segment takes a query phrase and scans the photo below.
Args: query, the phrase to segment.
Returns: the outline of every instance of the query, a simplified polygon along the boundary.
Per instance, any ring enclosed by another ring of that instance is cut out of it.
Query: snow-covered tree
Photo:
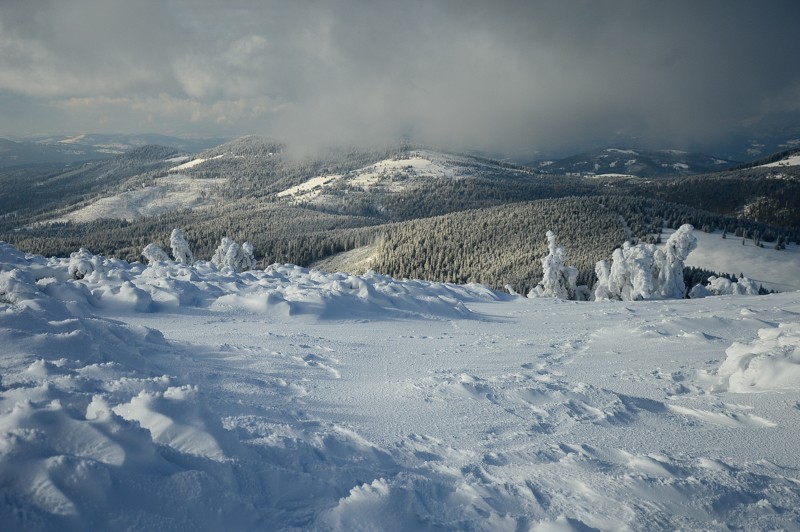
[[[170,261],[169,257],[158,245],[154,243],[149,243],[142,251],[143,257],[147,260],[148,264],[154,264],[152,263],[157,262]]]
[[[655,291],[653,275],[654,255],[656,248],[653,244],[640,244],[628,248],[625,259],[628,265],[628,270],[630,277],[630,288],[628,296],[630,300],[641,300],[651,298]]]
[[[610,266],[604,261],[599,261],[595,269],[598,276],[598,283],[595,288],[595,299],[640,300],[650,298],[653,292],[652,257],[655,246],[648,244],[631,245],[630,242],[625,242],[621,248],[617,248],[612,254],[612,261]]]
[[[597,262],[595,269],[597,280],[594,287],[594,300],[606,300],[614,298],[610,288],[610,266],[608,261],[602,260]]]
[[[183,230],[175,227],[172,232],[170,238],[170,244],[175,262],[189,265],[193,264],[194,260],[193,254],[185,238]]]
[[[697,246],[697,240],[693,233],[694,227],[689,224],[684,224],[674,233],[670,237],[667,241],[663,251],[659,250],[654,257],[654,262],[658,272],[658,292],[661,297],[668,298],[683,298],[686,291],[683,275],[684,263],[688,256]]]
[[[234,242],[231,238],[227,237],[222,237],[220,244],[216,249],[211,259],[212,263],[219,268],[221,268],[228,265],[226,257],[227,257],[229,249]]]
[[[237,272],[249,270],[255,268],[255,260],[253,256],[253,247],[248,241],[240,246],[229,237],[223,237],[211,260],[218,268],[228,267]]]
[[[254,257],[254,248],[252,244],[248,242],[244,242],[241,247],[242,257],[241,267],[241,271],[251,270],[256,268],[256,261]]]
[[[626,261],[624,252],[625,246],[631,246],[627,241],[623,247],[613,250],[611,264],[609,269],[608,286],[608,290],[612,299],[625,299],[625,295],[630,292],[629,286],[629,277],[628,266]]]
[[[587,291],[578,289],[577,285],[578,269],[566,265],[567,256],[563,247],[557,245],[556,235],[551,231],[547,231],[546,235],[548,240],[548,255],[541,259],[543,270],[543,277],[540,283],[531,290],[527,297],[554,297],[564,299],[586,299]]]
[[[68,274],[74,279],[82,279],[96,270],[95,263],[93,254],[88,249],[80,248],[78,252],[71,253],[68,268]]]
[[[685,294],[685,286],[683,278],[684,261],[696,246],[696,239],[692,233],[693,227],[687,224],[677,230],[668,240],[663,251],[654,245],[645,243],[633,245],[628,242],[613,252],[611,266],[605,261],[598,262],[596,266],[597,282],[594,289],[595,299],[641,300],[655,298],[683,298]]]
[[[696,299],[710,296],[727,295],[759,295],[759,286],[757,282],[746,277],[741,277],[735,281],[722,277],[711,276],[708,280],[708,284],[704,286],[700,284],[694,286],[688,295],[693,299]]]

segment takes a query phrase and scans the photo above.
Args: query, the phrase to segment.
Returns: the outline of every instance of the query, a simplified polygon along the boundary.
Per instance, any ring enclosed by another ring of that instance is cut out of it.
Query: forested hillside
[[[174,149],[155,145],[146,145],[110,159],[89,162],[73,167],[65,167],[59,165],[35,166],[5,170],[0,173],[3,185],[0,189],[0,214],[7,215],[13,212],[16,228],[40,219],[52,218],[57,213],[91,203],[96,199],[127,187],[140,186],[157,177],[164,175],[171,163],[167,160],[181,153]],[[10,228],[3,224],[3,230]]]
[[[796,239],[800,221],[800,166],[780,168],[752,168],[713,174],[684,177],[661,182],[654,182],[643,185],[641,192],[669,201],[704,209],[721,214],[735,216],[761,223],[793,230]]]
[[[66,171],[43,167],[5,172],[0,177],[6,185],[0,192],[0,238],[32,253],[64,256],[83,246],[95,253],[140,261],[142,248],[150,242],[166,246],[172,228],[182,227],[197,259],[209,259],[223,236],[252,243],[260,266],[285,261],[304,266],[348,250],[370,246],[370,268],[395,276],[459,282],[478,282],[501,288],[507,284],[524,293],[539,279],[546,230],[556,232],[584,284],[593,281],[595,261],[605,258],[626,240],[657,239],[661,228],[690,223],[700,230],[720,229],[764,245],[798,240],[800,229],[800,167],[756,167],[709,174],[648,179],[619,176],[549,175],[527,167],[461,154],[451,154],[405,143],[378,149],[337,150],[312,157],[294,156],[282,143],[247,136],[193,156],[158,146],[145,146],[106,161],[90,163]],[[97,218],[83,223],[58,221],[109,196],[123,203],[137,196],[131,191],[154,190],[160,184],[176,178],[207,183],[200,201],[161,214],[132,217]]]

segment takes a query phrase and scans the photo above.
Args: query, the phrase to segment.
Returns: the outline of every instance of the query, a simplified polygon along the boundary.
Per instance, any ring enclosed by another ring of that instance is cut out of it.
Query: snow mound
[[[262,271],[237,272],[232,269],[201,261],[191,265],[156,259],[148,266],[95,255],[83,248],[68,259],[46,259],[35,256],[25,256],[10,246],[0,243],[0,267],[11,270],[16,266],[22,266],[31,271],[40,271],[41,289],[55,299],[81,306],[85,312],[94,307],[121,312],[161,312],[182,307],[195,307],[222,310],[237,309],[285,318],[304,316],[320,319],[382,319],[388,316],[397,318],[434,317],[438,318],[469,317],[474,314],[464,305],[471,301],[491,301],[508,297],[480,285],[459,285],[418,281],[400,281],[371,271],[361,276],[338,273],[331,274],[287,264],[275,264]],[[15,275],[4,274],[5,283],[15,286]],[[16,296],[9,289],[4,297],[12,301]]]
[[[722,386],[731,392],[742,393],[781,390],[796,391],[800,385],[800,324],[781,324],[776,328],[761,329],[758,333],[758,339],[746,344],[735,343],[726,350],[727,357],[719,369],[719,374],[722,379]]]
[[[287,264],[274,264],[264,271],[241,277],[244,285],[237,291],[221,295],[211,304],[212,308],[235,308],[274,315],[291,316],[312,315],[322,319],[405,317],[468,317],[473,313],[463,304],[470,301],[495,300],[504,297],[481,285],[457,285],[419,281],[398,281],[390,277],[370,271],[361,276],[339,273],[331,274]]]

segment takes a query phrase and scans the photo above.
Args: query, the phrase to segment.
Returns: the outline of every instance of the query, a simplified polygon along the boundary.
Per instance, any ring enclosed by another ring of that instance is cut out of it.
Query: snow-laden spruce
[[[175,262],[189,265],[193,264],[194,260],[193,254],[185,238],[183,230],[179,228],[174,228],[170,237],[170,244]]]
[[[551,297],[574,300],[587,300],[588,290],[586,286],[577,286],[578,269],[566,264],[567,260],[567,254],[563,247],[558,245],[556,236],[552,231],[548,231],[546,235],[548,242],[548,255],[541,259],[543,270],[543,277],[539,284],[528,293],[528,298],[543,297]]]
[[[256,268],[256,262],[254,258],[254,252],[252,244],[245,242],[241,246],[232,239],[228,237],[223,237],[212,258],[211,262],[220,269],[226,267],[231,269],[235,272],[240,272],[250,270]]]
[[[663,250],[652,244],[643,243],[634,245],[627,242],[620,248],[613,251],[610,265],[607,261],[599,261],[596,267],[597,281],[594,288],[594,300],[613,299],[627,301],[650,299],[676,299],[685,297],[686,289],[683,278],[684,262],[692,250],[696,248],[697,242],[693,233],[694,227],[686,223],[670,236]]]
[[[142,255],[149,264],[154,264],[158,262],[162,262],[170,260],[167,254],[161,247],[154,243],[150,243],[142,249]]]
[[[183,230],[179,228],[174,228],[170,237],[170,245],[175,263],[189,265],[194,264],[194,257],[189,245],[186,240]],[[153,264],[159,262],[170,261],[169,256],[161,247],[154,243],[149,243],[142,251],[142,255],[149,264]]]
[[[684,224],[674,233],[670,236],[663,251],[659,249],[655,256],[655,263],[658,273],[657,293],[663,298],[681,298],[685,296],[686,289],[683,276],[684,263],[688,256],[697,246],[697,240],[693,233],[694,227],[689,224]]]
[[[744,276],[736,280],[731,280],[724,277],[710,276],[706,286],[700,284],[696,285],[689,291],[689,297],[693,299],[697,299],[710,296],[731,295],[757,295],[760,293],[759,284],[755,281]]]
[[[93,272],[97,266],[97,261],[90,251],[84,248],[80,248],[79,251],[71,253],[68,266],[68,272],[70,277],[74,279],[82,279]]]
[[[663,250],[652,244],[642,243],[634,246],[629,242],[613,251],[611,262],[599,261],[595,269],[597,280],[592,291],[585,286],[577,286],[578,270],[566,264],[567,256],[564,248],[558,245],[555,234],[551,231],[547,232],[549,254],[542,259],[543,279],[529,292],[528,297],[551,297],[574,300],[607,300],[612,299],[628,301],[651,299],[665,299],[684,298],[686,291],[683,276],[684,262],[692,250],[696,248],[697,242],[691,225],[685,224],[669,238]]]
[[[248,241],[240,245],[228,237],[223,237],[220,244],[211,259],[211,263],[219,269],[227,268],[235,272],[250,271],[256,267],[256,261],[254,257],[254,248]],[[170,236],[170,245],[175,263],[185,265],[192,265],[195,261],[193,254],[182,229],[174,228]],[[150,243],[143,249],[142,254],[149,264],[155,264],[159,262],[170,261],[168,256],[156,243]]]

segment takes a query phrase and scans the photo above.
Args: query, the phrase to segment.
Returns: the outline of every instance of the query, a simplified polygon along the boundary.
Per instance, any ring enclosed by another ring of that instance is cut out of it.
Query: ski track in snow
[[[48,530],[120,529],[229,530],[274,529],[661,530],[796,529],[800,523],[800,457],[797,433],[800,399],[797,382],[781,378],[800,367],[800,292],[755,297],[731,296],[679,301],[581,303],[505,296],[478,287],[395,281],[387,277],[331,275],[288,266],[241,274],[164,263],[151,267],[92,257],[95,272],[78,281],[69,279],[66,260],[29,257],[0,244],[0,509],[0,520],[11,529]]]

